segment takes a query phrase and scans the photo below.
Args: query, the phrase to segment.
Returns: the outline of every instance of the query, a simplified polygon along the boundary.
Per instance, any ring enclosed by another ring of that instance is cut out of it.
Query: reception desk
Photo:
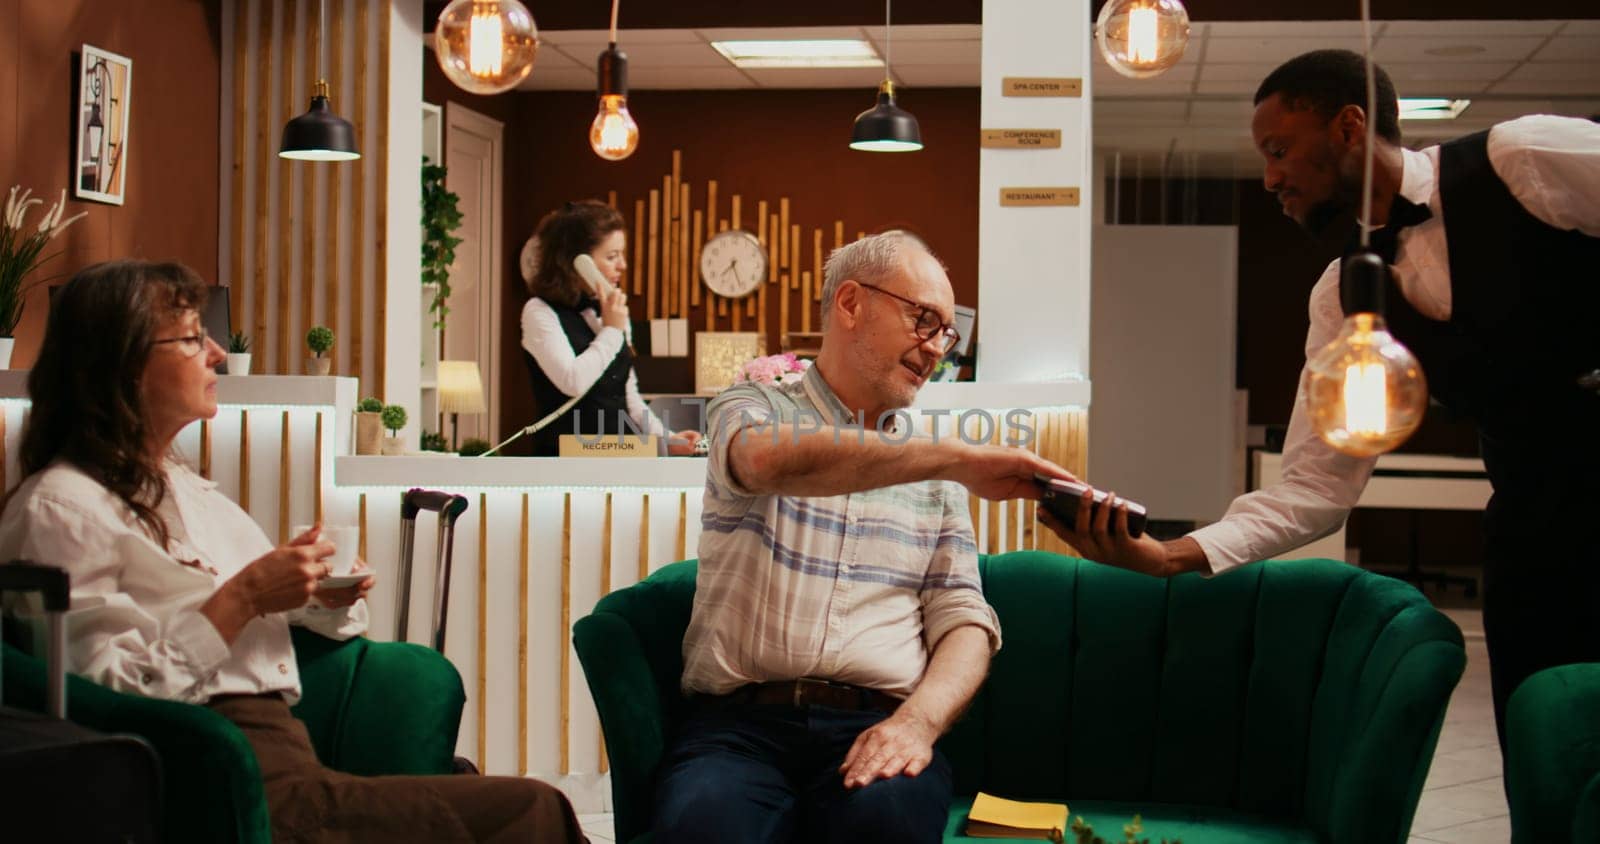
[[[272,538],[285,539],[296,524],[317,521],[361,526],[363,557],[375,568],[378,580],[370,596],[373,637],[390,640],[395,632],[401,493],[414,486],[465,495],[470,505],[456,526],[445,652],[462,674],[469,698],[457,749],[488,773],[537,775],[563,786],[580,811],[602,811],[610,799],[599,723],[570,643],[570,626],[608,592],[631,584],[661,566],[696,554],[706,467],[704,458],[463,458],[443,455],[351,456],[356,379],[279,376],[223,377],[218,384],[218,417],[185,430],[178,442],[180,453],[245,508]],[[1083,472],[1088,383],[1047,384],[932,384],[924,390],[913,413],[920,430],[953,437],[965,411],[967,436],[995,442],[1024,435],[1032,449],[1079,473]],[[970,505],[980,550],[990,553],[1035,547],[1065,550],[1049,531],[1035,531],[1032,507],[1019,502],[991,503],[973,498]],[[436,523],[426,512],[418,519],[407,639],[427,644],[435,590],[433,563]],[[8,486],[17,482],[16,443],[27,414],[25,372],[0,372],[0,403]],[[1013,427],[978,424],[981,416],[1000,419],[1018,409],[1031,433]]]

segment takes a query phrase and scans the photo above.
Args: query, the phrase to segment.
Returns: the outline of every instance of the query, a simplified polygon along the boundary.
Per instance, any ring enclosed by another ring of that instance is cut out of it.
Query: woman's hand
[[[613,289],[610,293],[602,296],[600,302],[602,326],[625,330],[628,324],[629,314],[626,295],[619,289]]]
[[[668,453],[672,456],[690,456],[694,454],[697,445],[703,437],[700,432],[690,429],[670,433],[668,444]]]
[[[289,611],[305,606],[315,591],[318,581],[329,574],[331,567],[324,561],[335,552],[334,543],[321,539],[319,525],[253,561],[228,581],[200,608],[230,645],[251,619],[270,613]]]
[[[335,609],[347,607],[364,598],[375,583],[375,578],[368,577],[356,585],[337,589],[323,589],[316,592],[315,599],[322,607]],[[358,557],[353,563],[351,574],[367,571],[370,567]]]

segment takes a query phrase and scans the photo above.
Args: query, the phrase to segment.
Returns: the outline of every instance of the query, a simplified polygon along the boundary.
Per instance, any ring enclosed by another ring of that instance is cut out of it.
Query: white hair
[[[824,280],[821,296],[821,318],[823,331],[827,329],[832,306],[839,286],[846,278],[865,284],[881,285],[905,269],[903,249],[910,247],[918,249],[937,260],[925,242],[912,233],[901,230],[891,230],[879,234],[868,236],[835,249],[829,256],[824,267]]]

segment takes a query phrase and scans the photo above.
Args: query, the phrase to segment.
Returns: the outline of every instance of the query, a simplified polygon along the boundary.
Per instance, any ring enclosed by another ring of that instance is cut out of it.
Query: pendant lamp
[[[880,152],[905,152],[923,149],[918,121],[913,115],[897,106],[895,102],[891,68],[892,52],[892,32],[890,26],[890,0],[886,0],[886,39],[885,80],[880,84],[876,106],[858,115],[854,124],[850,148],[858,150]]]
[[[353,127],[350,122],[333,113],[328,93],[328,82],[321,77],[322,58],[320,48],[317,57],[318,75],[308,111],[285,124],[278,155],[286,159],[317,161],[348,161],[360,158]],[[323,1],[318,1],[318,33],[325,33]]]
[[[600,54],[598,61],[597,113],[591,124],[589,138],[592,150],[601,158],[613,161],[625,159],[637,149],[640,131],[627,106],[627,55],[617,49],[617,17],[619,0],[613,0],[610,41],[608,48]]]

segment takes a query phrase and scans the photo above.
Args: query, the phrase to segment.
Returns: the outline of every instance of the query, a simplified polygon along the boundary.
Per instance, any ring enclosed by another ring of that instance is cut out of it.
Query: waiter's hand
[[[670,433],[668,444],[668,454],[672,456],[692,456],[699,441],[703,438],[701,433],[695,430],[689,429]]]
[[[1152,538],[1146,533],[1135,539],[1129,534],[1127,503],[1108,491],[1106,498],[1107,506],[1095,507],[1092,488],[1085,491],[1077,509],[1075,525],[1065,526],[1041,505],[1037,510],[1037,518],[1086,559],[1160,577],[1169,577],[1189,570],[1170,557],[1166,544]]]
[[[602,296],[600,301],[601,319],[603,326],[615,328],[619,330],[625,330],[628,324],[629,314],[626,302],[626,295],[619,289],[613,289],[611,293]]]

